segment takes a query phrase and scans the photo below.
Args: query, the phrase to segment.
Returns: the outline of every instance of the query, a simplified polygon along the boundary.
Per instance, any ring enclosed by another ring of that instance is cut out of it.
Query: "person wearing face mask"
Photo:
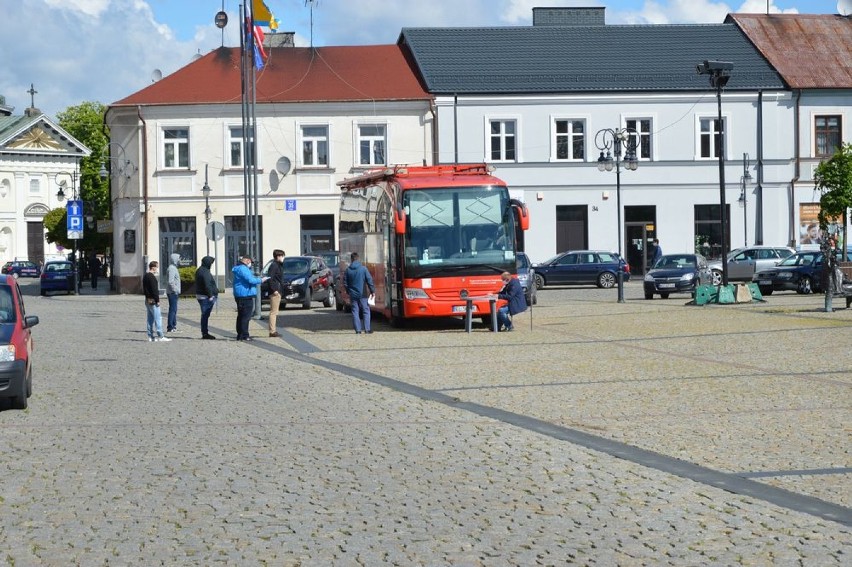
[[[254,301],[257,294],[257,285],[261,284],[265,279],[254,275],[251,270],[252,258],[245,254],[232,270],[233,278],[233,292],[237,307],[236,333],[238,341],[251,341],[248,328],[254,308]]]
[[[147,313],[147,336],[149,342],[170,342],[171,340],[163,335],[162,320],[159,302],[160,297],[159,293],[158,270],[159,265],[157,261],[151,261],[149,264],[149,270],[143,277],[143,289]]]

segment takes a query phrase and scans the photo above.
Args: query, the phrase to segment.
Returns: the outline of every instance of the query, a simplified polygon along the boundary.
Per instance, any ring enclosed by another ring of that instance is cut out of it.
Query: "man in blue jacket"
[[[513,325],[509,315],[513,316],[526,310],[527,306],[522,286],[519,281],[508,272],[502,272],[501,277],[504,287],[498,294],[499,299],[507,300],[507,305],[501,307],[497,312],[498,324],[498,330],[513,331]]]
[[[257,294],[257,285],[263,282],[262,278],[254,275],[251,270],[252,260],[250,256],[246,255],[241,257],[240,263],[232,268],[233,280],[233,292],[237,307],[236,333],[238,341],[251,341],[248,328],[254,308],[254,301]]]
[[[371,273],[360,263],[358,252],[353,252],[350,257],[351,261],[344,275],[344,284],[350,299],[354,327],[356,334],[361,334],[362,330],[361,319],[363,315],[363,330],[368,334],[372,334],[371,323],[371,315],[368,297],[364,297],[365,284],[369,290],[369,298],[374,298],[375,288]]]

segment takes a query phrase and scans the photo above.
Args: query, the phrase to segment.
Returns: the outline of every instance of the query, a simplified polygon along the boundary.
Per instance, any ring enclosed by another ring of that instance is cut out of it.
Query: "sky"
[[[238,18],[241,0],[0,0],[0,8],[5,24],[0,39],[0,93],[19,116],[34,100],[28,91],[33,85],[35,106],[51,117],[71,106],[90,100],[108,105],[150,85],[156,72],[165,76],[188,64],[197,54],[205,54],[221,46],[239,46]],[[767,13],[767,0],[328,0],[264,0],[280,23],[279,31],[295,31],[297,46],[316,46],[396,43],[402,27],[530,26],[533,6],[606,6],[606,24],[721,23],[729,12]],[[769,0],[769,12],[838,14],[838,0]],[[223,31],[214,26],[214,15],[224,8],[230,18]]]

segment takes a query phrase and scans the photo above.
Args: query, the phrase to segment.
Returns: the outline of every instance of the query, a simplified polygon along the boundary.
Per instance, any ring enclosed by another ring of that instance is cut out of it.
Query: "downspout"
[[[757,183],[756,190],[756,203],[755,210],[756,214],[755,223],[755,245],[761,245],[764,243],[763,226],[763,158],[764,147],[763,140],[763,90],[758,90],[757,109],[757,166],[756,179]]]
[[[800,153],[800,109],[801,89],[796,89],[795,92],[796,101],[794,107],[794,177],[790,180],[789,201],[789,216],[788,245],[793,248],[798,244],[795,231],[795,184],[799,181],[801,164]]]
[[[432,140],[431,159],[433,165],[438,163],[439,156],[438,151],[438,124],[437,109],[434,98],[431,98],[429,104],[429,111],[432,116],[432,125],[431,136]]]
[[[148,162],[147,157],[148,153],[147,132],[147,125],[141,111],[141,105],[137,105],[137,116],[142,125],[141,131],[142,141],[142,156],[140,166],[142,173],[141,178],[142,188],[142,198],[144,209],[143,213],[142,232],[142,243],[143,263],[147,263],[148,255],[148,202],[149,198],[148,191]],[[147,270],[147,266],[143,266],[143,273]]]
[[[458,97],[457,93],[454,93],[454,161],[457,165],[459,163],[458,140]]]

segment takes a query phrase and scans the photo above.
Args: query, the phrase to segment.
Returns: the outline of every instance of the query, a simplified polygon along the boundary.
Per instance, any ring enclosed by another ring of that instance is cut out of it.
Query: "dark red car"
[[[26,316],[22,294],[16,280],[12,276],[0,275],[0,398],[11,398],[13,409],[27,409],[28,399],[32,392],[32,368],[31,359],[33,348],[31,328],[39,323],[38,316]]]

